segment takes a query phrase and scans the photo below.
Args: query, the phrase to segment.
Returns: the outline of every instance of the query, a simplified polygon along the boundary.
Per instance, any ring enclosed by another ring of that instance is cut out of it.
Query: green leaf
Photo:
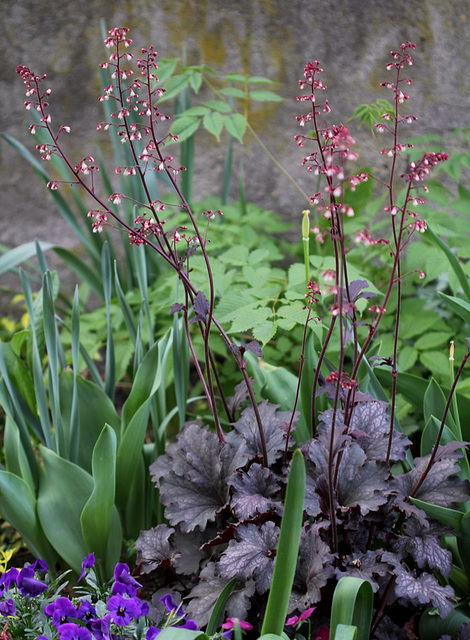
[[[399,350],[397,364],[400,371],[406,371],[412,368],[418,358],[418,351],[413,347],[405,345]]]
[[[201,105],[197,105],[189,108],[185,110],[179,114],[178,115],[179,118],[189,116],[193,117],[194,116],[203,116],[209,113],[210,113],[210,109],[206,106]]]
[[[123,433],[126,431],[127,427],[139,408],[151,398],[161,384],[163,372],[162,367],[162,362],[171,345],[169,341],[170,333],[169,330],[158,342],[154,343],[144,357],[135,375],[131,391],[123,407],[122,414],[122,429]]]
[[[167,627],[162,630],[158,635],[161,640],[209,640],[209,636],[201,631],[195,631],[187,629],[183,629],[175,627]]]
[[[333,640],[336,636],[336,632],[337,626],[341,624],[357,626],[358,631],[357,640],[369,640],[373,603],[373,592],[372,585],[366,580],[350,576],[344,576],[337,584],[333,596],[330,626],[330,633]]]
[[[429,516],[442,524],[452,527],[457,533],[460,529],[460,525],[464,514],[460,511],[427,503],[415,498],[410,498],[411,503],[421,509]]]
[[[229,87],[220,90],[220,93],[228,96],[237,98],[244,99],[246,96],[244,91],[238,88],[233,87]]]
[[[160,97],[159,103],[166,101],[176,96],[184,90],[189,84],[189,78],[187,74],[177,74],[169,77],[164,84],[165,92],[161,98]]]
[[[248,310],[242,308],[235,318],[229,330],[230,333],[239,332],[244,332],[265,320],[272,315],[272,310],[267,307],[262,307]]]
[[[440,297],[446,302],[447,307],[461,317],[467,325],[470,325],[470,303],[460,298],[455,297],[447,295],[441,292],[438,292]]]
[[[444,620],[435,614],[431,608],[421,615],[419,625],[419,637],[428,640],[438,640],[445,635],[455,638],[458,638],[458,633],[462,624],[470,622],[470,616],[464,611],[460,609],[453,610]]]
[[[39,467],[35,460],[37,460],[30,439],[26,439],[22,442],[19,428],[10,415],[6,415],[3,439],[5,462],[6,470],[13,473],[17,476],[22,478],[30,489],[34,495],[37,489],[35,480],[38,476]],[[30,460],[34,463],[34,475],[31,469]]]
[[[198,71],[199,72],[194,72],[189,75],[189,82],[191,87],[195,93],[198,93],[202,83],[202,74]]]
[[[440,427],[441,421],[434,416],[431,415],[422,433],[420,445],[420,455],[423,456],[430,454],[435,444]],[[440,442],[443,445],[452,442],[456,439],[452,431],[448,426],[444,426],[442,436]]]
[[[250,84],[274,84],[274,81],[268,78],[259,76],[250,76],[245,80]]]
[[[89,552],[94,551],[99,559],[106,560],[107,573],[112,572],[115,565],[119,560],[119,553],[121,545],[121,531],[111,527],[115,499],[116,453],[116,435],[112,427],[106,424],[103,429],[94,447],[92,459],[92,471],[94,487],[89,499],[86,503],[80,516],[81,530]],[[110,534],[118,539],[117,547],[118,551],[117,557],[111,558],[106,553],[108,541]]]
[[[355,640],[358,631],[356,626],[342,624],[338,624],[336,628],[336,632],[333,640]]]
[[[438,421],[442,420],[447,402],[447,399],[439,384],[432,378],[429,383],[424,396],[423,405],[424,418],[426,424],[430,420],[431,416],[435,416]],[[453,433],[456,438],[460,438],[462,436],[457,431],[457,427],[449,411],[446,418],[446,423]],[[422,455],[426,455],[429,451]]]
[[[186,140],[196,132],[199,127],[201,122],[198,118],[190,116],[182,116],[176,118],[170,129],[172,135],[178,136],[178,142],[180,143]],[[166,144],[168,145],[174,142],[169,138]]]
[[[0,470],[0,516],[7,521],[19,532],[31,551],[37,558],[41,557],[54,564],[54,552],[46,537],[36,514],[36,498],[26,483],[23,479],[7,471]]]
[[[270,320],[265,320],[258,323],[252,328],[253,337],[257,340],[263,345],[270,341],[274,337],[276,333],[277,327],[277,323]]]
[[[460,526],[457,538],[457,543],[464,570],[468,577],[470,570],[470,511],[467,511],[461,519]]]
[[[223,127],[223,118],[221,114],[217,111],[213,111],[203,117],[203,125],[206,130],[210,133],[215,136],[219,142],[221,132]]]
[[[265,613],[261,634],[267,634],[271,633],[281,635],[284,627],[296,568],[303,516],[306,477],[305,462],[301,452],[298,448],[293,455],[287,486],[284,510],[282,519],[272,581]]]
[[[89,553],[81,531],[80,517],[83,509],[93,490],[94,483],[92,477],[80,467],[64,459],[45,447],[40,447],[44,467],[41,474],[39,491],[37,503],[37,509],[40,522],[47,538],[56,551],[76,573],[80,573],[83,559]]]
[[[240,73],[234,72],[230,72],[224,76],[224,79],[229,81],[246,83],[248,80],[249,76]]]
[[[421,351],[429,350],[433,349],[433,350],[446,344],[448,344],[449,339],[452,337],[452,332],[442,331],[429,331],[424,334],[417,339],[414,344],[415,348]]]
[[[139,407],[132,417],[123,435],[117,451],[116,466],[116,503],[120,509],[125,507],[134,476],[138,465],[146,435],[149,415],[151,398],[150,398]]]
[[[422,364],[434,374],[432,375],[438,375],[443,378],[447,377],[449,366],[448,351],[446,348],[446,352],[440,351],[427,351],[419,353],[419,358]]]
[[[232,107],[224,101],[216,100],[209,100],[202,103],[211,109],[219,112],[222,114],[227,114],[232,113]]]
[[[225,117],[223,122],[225,127],[229,134],[235,138],[242,143],[242,140],[247,128],[247,123],[246,118],[241,114],[236,113]]]
[[[119,435],[121,421],[111,401],[102,388],[92,382],[77,375],[76,381],[77,387],[79,438],[78,436],[79,448],[77,454],[77,464],[87,471],[91,471],[91,463],[94,446],[105,424],[110,424]],[[60,376],[60,394],[62,419],[65,425],[70,425],[73,392],[74,376],[72,371],[66,370]]]
[[[7,251],[0,257],[0,274],[4,273],[15,268],[15,267],[36,255],[36,242],[32,241],[32,242],[25,243]],[[39,244],[42,250],[47,251],[55,246],[51,243],[42,241]]]
[[[232,578],[225,586],[219,595],[212,609],[210,617],[206,629],[207,634],[210,636],[214,635],[217,631],[220,625],[225,606],[237,582],[237,578]]]
[[[259,101],[264,101],[279,102],[285,99],[275,93],[268,90],[262,89],[249,90],[249,96],[252,100]]]

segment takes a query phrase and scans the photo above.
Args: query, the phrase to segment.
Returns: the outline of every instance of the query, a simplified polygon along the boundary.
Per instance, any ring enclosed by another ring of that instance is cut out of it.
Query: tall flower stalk
[[[401,262],[403,250],[414,233],[426,231],[426,224],[410,206],[414,207],[425,202],[417,193],[431,167],[447,159],[448,153],[426,153],[419,162],[413,162],[398,176],[406,182],[405,198],[400,202],[396,192],[396,176],[402,152],[413,145],[402,143],[399,138],[399,127],[417,120],[415,116],[402,114],[400,108],[410,98],[403,88],[411,84],[411,79],[404,75],[404,66],[411,66],[413,62],[410,52],[416,50],[413,42],[402,43],[399,51],[391,51],[392,59],[386,69],[395,73],[394,80],[380,84],[393,92],[393,112],[385,113],[376,127],[380,133],[389,133],[392,137],[392,146],[380,151],[391,158],[391,166],[387,182],[365,172],[347,174],[347,162],[356,160],[357,155],[352,149],[355,142],[345,125],[334,125],[327,127],[322,118],[331,111],[328,101],[321,97],[326,88],[320,77],[323,70],[318,61],[306,63],[300,88],[306,92],[296,100],[311,104],[310,111],[296,118],[300,126],[312,128],[309,134],[297,134],[294,138],[300,147],[313,143],[315,149],[303,158],[303,166],[323,180],[323,188],[309,198],[319,214],[330,223],[329,234],[332,243],[335,267],[334,271],[333,302],[330,307],[330,325],[318,359],[312,392],[311,434],[315,435],[315,398],[319,389],[320,375],[334,332],[338,330],[339,348],[337,367],[325,381],[334,384],[334,390],[330,392],[333,408],[328,474],[330,513],[332,524],[333,548],[337,550],[335,518],[335,487],[342,453],[335,452],[334,441],[339,411],[347,428],[351,418],[356,394],[359,368],[378,329],[392,293],[396,292],[397,301],[392,354],[383,361],[391,367],[392,381],[389,439],[387,461],[391,451],[395,413],[398,343],[403,274]],[[367,324],[368,331],[361,345],[358,332],[357,299],[374,297],[372,292],[365,290],[368,285],[365,281],[351,281],[348,271],[346,237],[343,218],[354,215],[354,209],[347,203],[346,186],[352,190],[372,177],[387,190],[387,204],[384,211],[391,217],[391,239],[374,239],[367,228],[357,238],[366,245],[382,244],[388,247],[392,260],[388,283],[381,304],[369,307],[372,318]]]
[[[114,130],[119,139],[129,149],[132,163],[115,168],[116,174],[139,180],[146,200],[138,200],[124,193],[115,192],[105,198],[99,194],[95,181],[99,168],[92,156],[88,155],[75,164],[71,162],[61,143],[61,135],[70,133],[69,125],[53,129],[48,100],[52,90],[42,88],[46,75],[37,76],[25,65],[18,66],[17,70],[27,87],[25,108],[39,111],[40,122],[29,127],[33,135],[38,127],[47,131],[51,142],[36,145],[44,161],[50,160],[53,155],[61,158],[71,173],[72,180],[50,180],[47,186],[54,191],[63,183],[81,187],[95,203],[88,213],[94,232],[101,232],[105,226],[114,226],[128,233],[130,244],[150,246],[175,271],[184,288],[185,303],[172,305],[172,313],[182,312],[188,340],[220,441],[224,440],[214,388],[215,383],[225,405],[222,387],[218,379],[210,346],[211,327],[215,326],[243,373],[245,369],[243,356],[214,316],[215,291],[212,270],[206,248],[207,232],[203,233],[192,209],[179,186],[178,177],[185,168],[176,164],[173,157],[166,152],[166,142],[177,139],[167,128],[161,135],[159,126],[170,118],[159,110],[158,99],[165,91],[158,86],[157,67],[157,53],[152,46],[141,49],[142,57],[137,59],[138,78],[128,64],[135,56],[128,51],[132,43],[127,28],[111,29],[104,45],[112,51],[108,61],[102,63],[101,67],[110,71],[112,82],[100,97],[100,101],[111,101],[115,105],[110,122],[101,122],[96,129]],[[187,233],[188,228],[185,224],[169,230],[162,212],[173,206],[161,200],[152,200],[149,183],[154,172],[165,174],[178,198],[178,208],[186,214],[192,231]],[[196,289],[190,278],[190,258],[198,250],[202,255],[206,270],[208,295]],[[198,323],[203,342],[204,369],[199,365],[189,329],[190,323]],[[132,226],[117,209],[125,200],[138,211]],[[258,429],[264,442],[263,426],[257,414]],[[204,211],[207,221],[215,216],[214,211]],[[260,353],[259,344],[246,347]],[[263,450],[263,460],[267,464],[266,451]],[[252,382],[245,376],[247,384]]]

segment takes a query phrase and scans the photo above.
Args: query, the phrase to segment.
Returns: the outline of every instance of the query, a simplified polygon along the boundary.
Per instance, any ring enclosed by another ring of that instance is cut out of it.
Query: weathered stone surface
[[[101,118],[101,106],[96,99],[99,92],[98,63],[106,58],[100,33],[100,21],[103,17],[107,26],[130,26],[135,45],[144,46],[152,42],[163,57],[179,56],[184,48],[189,63],[206,63],[222,72],[237,71],[273,78],[286,102],[256,108],[250,116],[259,135],[283,166],[295,174],[305,191],[315,191],[315,185],[300,167],[302,153],[292,140],[298,130],[294,117],[302,110],[295,100],[305,60],[320,59],[332,112],[328,122],[345,122],[358,104],[389,95],[378,84],[388,76],[385,67],[389,52],[408,39],[417,43],[409,110],[421,118],[412,133],[449,133],[456,127],[467,126],[470,101],[469,61],[470,9],[466,0],[396,0],[387,3],[376,0],[240,0],[236,2],[216,0],[120,0],[87,0],[83,2],[40,0],[0,2],[3,36],[0,42],[0,90],[2,97],[0,131],[16,136],[34,152],[34,140],[27,131],[28,115],[23,109],[24,87],[14,68],[20,63],[30,65],[36,73],[47,73],[52,89],[52,115],[57,123],[68,123],[73,129],[68,145],[73,157],[80,158],[92,150],[96,124]],[[11,247],[35,237],[74,247],[76,240],[53,206],[52,201],[27,164],[4,141],[0,142],[2,197],[0,216],[0,242]],[[300,193],[275,169],[252,140],[236,150],[244,158],[247,198],[290,217],[298,215],[305,203]],[[201,141],[197,163],[196,196],[219,191],[223,149],[208,138]],[[352,124],[363,161],[373,159],[383,140],[376,141]]]

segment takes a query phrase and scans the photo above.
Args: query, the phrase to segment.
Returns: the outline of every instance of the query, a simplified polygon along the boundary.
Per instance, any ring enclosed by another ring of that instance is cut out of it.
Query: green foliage
[[[375,103],[364,104],[357,107],[353,115],[350,119],[350,121],[354,119],[359,119],[360,123],[365,125],[369,128],[373,130],[377,122],[380,122],[381,118],[384,114],[392,114],[394,111],[394,106],[384,99],[378,99]]]
[[[140,359],[134,359],[135,369],[130,391],[123,401],[121,416],[116,412],[113,402],[116,384],[127,376],[127,367],[117,377],[117,369],[109,361],[115,341],[115,332],[111,317],[111,293],[112,279],[108,253],[104,244],[102,277],[106,287],[104,320],[108,335],[103,382],[93,362],[94,352],[87,352],[81,341],[82,332],[77,291],[69,318],[60,321],[55,309],[59,284],[56,274],[48,271],[42,253],[39,258],[44,267],[43,286],[34,301],[28,279],[21,273],[29,320],[28,328],[14,335],[10,341],[0,343],[0,397],[6,416],[4,441],[5,467],[0,473],[3,489],[0,504],[0,511],[22,535],[34,553],[53,563],[55,552],[78,573],[84,556],[95,550],[105,560],[102,577],[108,577],[121,554],[122,534],[128,537],[136,536],[141,528],[155,521],[153,510],[155,495],[147,475],[138,473],[138,469],[145,466],[144,445],[149,427],[153,422],[154,434],[153,456],[161,449],[160,422],[166,417],[165,398],[168,381],[166,364],[173,345],[173,338],[180,330],[178,322],[148,348],[135,333],[135,348],[140,345]],[[86,379],[80,373],[85,363],[95,380]],[[120,302],[130,322],[136,322],[122,298]],[[64,327],[70,335],[70,342],[60,340]],[[177,380],[184,372],[181,366],[172,377]],[[186,398],[180,390],[179,403],[186,403]]]

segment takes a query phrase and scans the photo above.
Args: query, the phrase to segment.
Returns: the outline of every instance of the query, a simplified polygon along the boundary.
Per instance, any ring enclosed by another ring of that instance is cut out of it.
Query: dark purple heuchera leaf
[[[363,515],[376,510],[387,501],[389,489],[386,481],[389,475],[387,465],[373,461],[368,461],[365,453],[357,443],[350,441],[348,437],[343,437],[341,454],[335,457],[335,464],[339,464],[338,477],[336,488],[339,505],[343,507],[353,507],[358,505]],[[326,434],[321,434],[318,440],[312,442],[308,455],[314,466],[307,465],[308,475],[312,474],[318,483],[321,477],[328,479],[328,446]],[[316,487],[317,492],[322,495],[323,480],[321,485]]]
[[[293,589],[289,604],[289,612],[298,609],[302,611],[321,599],[321,590],[334,575],[333,561],[334,557],[331,553],[328,545],[321,539],[320,534],[321,525],[308,525],[302,529],[298,560]]]
[[[318,494],[316,491],[316,487],[317,483],[313,478],[311,473],[307,473],[306,477],[305,500],[304,505],[304,509],[308,516],[315,517],[321,513]],[[307,460],[307,468],[312,464]]]
[[[331,442],[330,434],[331,432],[332,410],[327,410],[321,414],[321,421],[318,425],[318,437],[310,441],[309,445],[301,448],[305,457],[313,462],[314,466],[313,478],[322,475],[328,475],[329,457]],[[333,456],[335,459],[340,450],[344,449],[347,443],[351,441],[351,436],[346,434],[347,428],[343,421],[343,412],[338,412],[336,418],[336,427],[334,432],[333,447]]]
[[[227,405],[230,413],[233,414],[241,408],[241,404],[247,400],[248,396],[248,389],[245,380],[243,380],[235,386],[234,395],[227,398]]]
[[[207,299],[205,295],[202,291],[198,291],[194,299],[193,308],[196,315],[190,320],[189,324],[201,321],[201,322],[206,323],[209,310],[209,304]]]
[[[461,442],[452,442],[439,447],[434,464],[420,487],[413,497],[432,504],[445,507],[452,507],[457,503],[467,501],[469,497],[469,482],[454,475],[461,471],[457,460],[463,456],[460,450],[466,444]],[[426,468],[430,459],[430,455],[415,459],[415,467],[405,474],[393,477],[392,488],[397,491],[396,505],[400,508],[411,510],[409,504],[403,504],[414,489]]]
[[[228,481],[228,484],[232,486],[234,490],[231,502],[231,506],[234,510],[239,520],[245,520],[257,514],[265,513],[267,511],[275,509],[279,510],[281,503],[277,502],[273,499],[280,486],[273,472],[259,464],[253,464],[246,473],[242,472],[235,473]]]
[[[388,446],[390,425],[390,418],[387,413],[388,404],[383,402],[362,402],[355,405],[349,427],[352,434],[357,442],[367,455],[369,460],[386,460]],[[404,460],[407,449],[411,444],[406,435],[394,430],[390,457],[391,461]]]
[[[206,626],[215,603],[222,590],[229,580],[216,574],[216,568],[214,563],[210,563],[200,572],[200,582],[191,590],[189,603],[186,607],[186,613],[188,617],[195,620],[199,627]],[[247,613],[250,607],[250,599],[255,591],[255,586],[254,581],[248,580],[243,586],[237,585],[228,600],[225,608],[227,617],[236,617],[242,620],[246,619]]]
[[[253,353],[255,356],[260,357],[264,357],[261,347],[258,341],[254,340],[244,345],[244,350],[246,351],[247,350]]]
[[[388,466],[382,463],[367,460],[366,455],[358,444],[352,442],[344,451],[340,460],[337,487],[339,505],[343,507],[353,507],[357,505],[363,515],[376,510],[387,501],[389,490],[387,482],[389,475]]]
[[[254,578],[257,591],[262,594],[269,589],[272,578],[275,552],[277,545],[279,533],[279,528],[272,522],[267,522],[260,527],[250,524],[240,526],[237,530],[237,540],[232,540],[218,562],[218,571],[221,576],[229,579],[236,576],[241,582]]]
[[[135,547],[138,553],[137,558],[137,563],[141,565],[140,569],[142,573],[148,573],[160,566],[167,560],[168,562],[174,551],[171,546],[169,539],[172,534],[175,530],[162,523],[149,530],[141,531],[140,535],[135,544]]]
[[[377,294],[373,292],[365,290],[369,287],[369,283],[365,280],[353,280],[349,285],[349,295],[352,302],[356,302],[360,298],[368,299],[376,296]],[[346,292],[343,293],[346,295]]]
[[[417,577],[405,569],[404,565],[398,565],[395,570],[396,580],[394,588],[396,596],[400,598],[405,598],[412,606],[425,605],[431,605],[437,608],[440,616],[444,618],[452,612],[454,608],[455,595],[451,585],[441,586],[435,576],[427,573],[423,573]]]
[[[208,521],[212,521],[226,504],[229,496],[226,479],[237,468],[244,465],[247,459],[241,442],[234,446],[229,443],[221,444],[216,435],[196,424],[189,424],[179,436],[176,443],[168,445],[165,455],[159,457],[150,467],[152,477],[160,490],[160,498],[165,507],[165,515],[173,526],[179,524],[182,532],[188,532],[197,527],[204,530]]]
[[[342,559],[342,567],[336,569],[335,572],[338,580],[345,575],[356,577],[367,580],[371,583],[374,592],[378,591],[380,585],[377,581],[378,578],[390,575],[391,565],[382,558],[383,553],[383,549],[369,550],[366,553],[349,555]]]
[[[174,535],[174,547],[178,552],[172,559],[172,564],[178,574],[191,575],[199,571],[201,560],[209,558],[210,553],[201,550],[201,547],[205,541],[207,536],[207,529],[204,537],[198,529],[192,532],[184,534],[178,531]]]
[[[400,626],[396,624],[387,616],[385,616],[379,625],[374,635],[374,640],[409,640],[409,636],[405,625]]]
[[[429,525],[425,526],[414,518],[409,518],[405,524],[406,536],[399,536],[392,542],[392,548],[404,558],[409,555],[414,559],[419,568],[423,568],[426,566],[433,570],[439,570],[445,577],[449,576],[452,569],[452,555],[451,551],[444,549],[441,544],[441,537],[450,533],[450,529],[441,525],[432,523]]]
[[[270,403],[265,400],[258,404],[258,409],[263,427],[268,459],[268,466],[273,464],[280,456],[284,452],[286,435],[285,425],[289,422],[291,416],[291,412],[285,411],[278,411],[278,406]],[[262,450],[259,430],[254,411],[252,406],[249,406],[244,409],[239,420],[233,425],[233,429],[227,436],[227,442],[233,443],[234,446],[239,446],[240,442],[245,442],[248,453],[251,459],[257,456],[262,457]]]
[[[185,306],[182,304],[178,303],[174,303],[170,308],[170,313],[173,314],[185,309]]]

